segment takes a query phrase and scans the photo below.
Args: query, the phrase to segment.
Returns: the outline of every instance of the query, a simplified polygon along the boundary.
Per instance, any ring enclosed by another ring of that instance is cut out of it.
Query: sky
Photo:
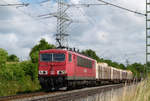
[[[138,62],[145,63],[145,17],[143,16],[121,10],[117,8],[109,6],[103,6],[79,7],[73,7],[68,9],[67,13],[74,21],[78,21],[71,24],[71,25],[68,29],[68,33],[70,34],[69,39],[69,43],[70,47],[75,47],[81,50],[90,49],[94,50],[100,57],[123,63],[128,59],[130,63]],[[20,2],[30,3],[29,7],[0,7],[0,38],[1,36],[0,44],[0,48],[3,48],[7,50],[9,54],[15,54],[22,60],[29,59],[29,53],[31,50],[31,48],[39,42],[41,38],[45,38],[49,43],[56,44],[54,34],[56,34],[56,18],[44,19],[39,18],[38,16],[44,14],[52,13],[57,11],[57,4],[53,1],[48,2],[41,4],[38,3],[45,0],[0,0],[0,4],[15,3],[22,3]],[[145,11],[145,0],[104,0],[136,11],[144,13]],[[101,3],[96,0],[71,0],[71,3],[77,4],[80,3]]]

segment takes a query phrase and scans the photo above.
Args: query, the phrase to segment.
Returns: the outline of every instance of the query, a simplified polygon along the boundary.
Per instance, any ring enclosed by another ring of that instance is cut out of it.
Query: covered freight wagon
[[[96,80],[99,82],[105,81],[109,82],[110,81],[115,83],[124,82],[131,81],[133,79],[133,75],[131,71],[129,71],[118,69],[114,67],[108,66],[108,64],[106,63],[97,63],[96,68]]]
[[[96,79],[99,80],[111,80],[111,67],[109,67],[107,63],[98,63],[96,67]]]

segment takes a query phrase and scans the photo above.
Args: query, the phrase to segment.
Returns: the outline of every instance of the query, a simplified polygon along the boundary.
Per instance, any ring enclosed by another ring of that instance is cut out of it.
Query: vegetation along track
[[[4,97],[0,98],[0,101],[6,101],[10,100],[17,101],[67,101],[76,99],[81,98],[87,96],[93,95],[99,93],[107,91],[114,89],[116,89],[126,86],[123,84],[117,84],[113,85],[108,85],[96,87],[92,87],[88,88],[80,89],[70,91],[66,91],[52,92],[47,93],[45,92],[32,93],[28,94],[24,94],[12,96]]]

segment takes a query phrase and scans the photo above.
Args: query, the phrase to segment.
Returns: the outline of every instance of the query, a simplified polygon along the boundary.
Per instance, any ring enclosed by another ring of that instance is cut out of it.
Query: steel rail
[[[34,93],[18,94],[18,95],[12,95],[12,96],[4,96],[4,97],[0,97],[0,101],[9,101],[9,100],[15,100],[15,99],[23,99],[23,98],[35,97],[35,96],[42,96],[42,95],[46,95],[46,94],[54,94],[59,92],[49,92],[49,93],[48,92],[43,92],[42,90],[41,92],[38,91],[38,92],[33,92]],[[60,91],[59,91],[60,92]]]
[[[34,96],[32,95],[24,97],[8,99],[7,101],[9,100],[16,101],[67,101],[81,98],[97,94],[98,93],[100,93],[112,90],[113,89],[117,89],[125,86],[125,84],[115,84],[111,85],[107,85],[103,86],[93,87],[88,88],[80,89],[69,91],[56,92],[46,93],[42,95],[34,95]]]

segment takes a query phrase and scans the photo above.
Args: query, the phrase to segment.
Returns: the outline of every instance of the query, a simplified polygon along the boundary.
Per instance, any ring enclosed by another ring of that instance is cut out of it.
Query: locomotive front
[[[53,88],[57,89],[66,86],[63,84],[67,84],[65,83],[66,81],[66,75],[67,77],[66,68],[66,52],[63,50],[51,49],[53,50],[46,50],[40,51],[39,58],[39,75],[38,75],[40,83],[43,89],[53,89]]]

